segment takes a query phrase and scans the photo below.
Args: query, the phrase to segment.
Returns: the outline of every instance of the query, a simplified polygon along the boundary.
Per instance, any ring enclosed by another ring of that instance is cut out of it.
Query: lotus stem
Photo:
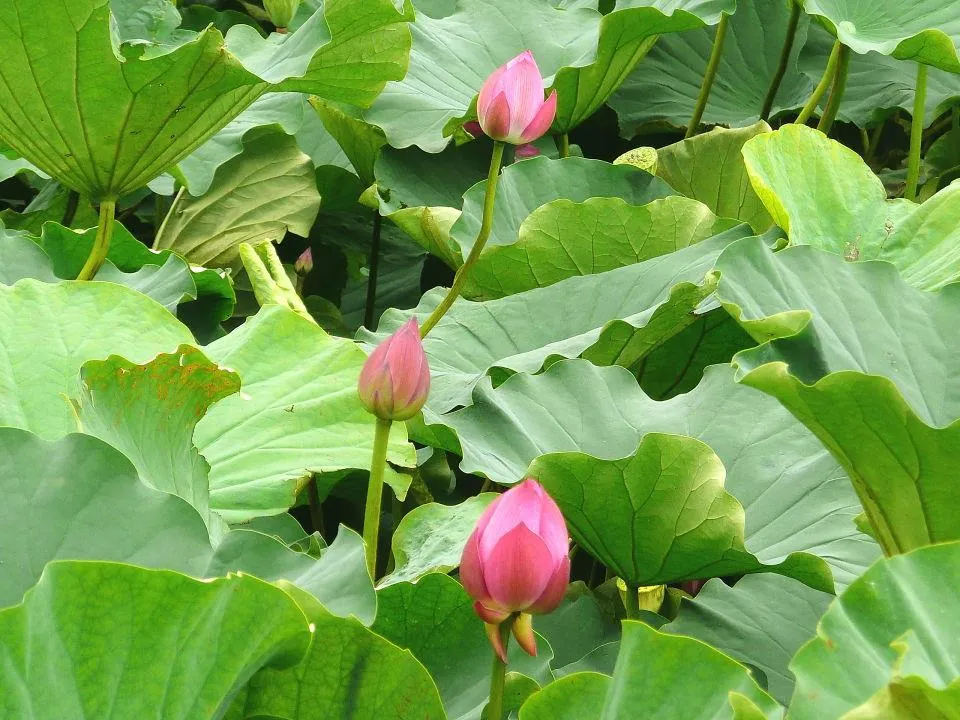
[[[829,98],[823,114],[816,128],[828,136],[839,110],[844,94],[848,75],[850,56],[850,49],[841,44],[839,51],[835,77]]]
[[[834,44],[832,51],[822,77],[795,122],[797,124],[806,124],[818,107],[819,103],[834,77],[842,43],[838,39]]]
[[[363,535],[365,546],[365,556],[367,569],[372,579],[376,580],[377,553],[378,549],[380,520],[388,443],[392,421],[378,418],[376,422],[376,426],[364,516]]]
[[[565,158],[569,157],[569,134],[565,132],[558,135],[559,141],[558,146],[559,158]]]
[[[369,329],[373,329],[376,299],[377,284],[381,247],[381,235],[382,217],[378,209],[374,214],[371,246],[368,265],[369,273],[364,318],[364,326]]]
[[[686,131],[685,139],[695,135],[702,119],[720,63],[729,19],[729,15],[723,14],[717,26],[711,54],[703,79],[693,116],[691,118]]]
[[[778,66],[764,100],[761,112],[760,119],[764,121],[768,120],[774,103],[787,69],[792,51],[801,13],[801,8],[797,0],[789,0],[791,9],[785,38],[780,57]]]
[[[115,218],[116,203],[115,199],[105,199],[100,203],[98,227],[93,246],[89,255],[76,280],[85,281],[92,280],[102,265],[107,256],[112,238]]]
[[[626,582],[626,591],[624,594],[624,605],[627,619],[635,620],[639,618],[640,609],[639,600],[639,587]]]
[[[420,329],[420,335],[423,339],[433,328],[450,308],[459,295],[471,269],[475,266],[489,237],[492,227],[494,206],[500,167],[502,162],[504,147],[503,143],[495,140],[487,179],[481,226],[473,246],[466,260],[456,273],[452,285],[443,299],[423,324]]]
[[[917,76],[913,112],[911,125],[910,146],[906,186],[904,194],[905,198],[911,201],[916,201],[919,177],[925,108],[928,67],[926,64],[918,63]]]
[[[489,701],[484,716],[487,720],[502,720],[503,714],[503,699],[506,669],[507,665],[494,649],[491,677]],[[515,618],[511,617],[501,623],[498,629],[502,646],[506,652],[509,642],[511,629]]]

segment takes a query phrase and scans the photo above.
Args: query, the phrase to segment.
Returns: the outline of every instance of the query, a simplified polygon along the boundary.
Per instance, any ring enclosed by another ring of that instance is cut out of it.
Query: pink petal
[[[483,576],[482,563],[479,554],[479,548],[477,530],[473,531],[464,548],[460,563],[459,576],[461,583],[469,596],[478,601],[488,600],[489,596]]]
[[[507,70],[506,64],[493,71],[484,82],[479,92],[477,107],[478,115],[487,114],[490,105],[493,101],[502,91],[502,78]]]
[[[531,51],[525,51],[506,64],[506,71],[500,81],[507,98],[511,112],[510,136],[516,136],[524,130],[534,118],[543,103],[543,80]]]
[[[392,335],[377,347],[364,363],[358,381],[358,392],[362,403],[369,412],[380,417],[387,417],[392,413],[393,405],[392,382],[388,365],[388,352],[392,339]]]
[[[504,494],[499,494],[488,506],[481,515],[476,524],[473,532],[478,538],[482,538],[491,518],[499,505],[503,501]]]
[[[538,533],[540,529],[540,515],[541,495],[536,482],[532,485],[526,481],[515,486],[500,496],[496,505],[489,517],[480,538],[480,556],[486,559],[502,538],[519,525],[523,524],[534,533]]]
[[[526,159],[538,156],[541,154],[539,148],[535,145],[527,143],[516,147],[515,154],[515,158],[518,160]]]
[[[541,491],[539,534],[551,551],[555,563],[559,563],[561,559],[569,555],[569,534],[562,514],[555,502],[543,488],[537,484]]]
[[[523,650],[533,657],[537,657],[537,651],[536,638],[533,630],[532,621],[532,616],[527,613],[521,613],[516,619],[512,627],[512,632],[518,643]]]
[[[485,134],[495,140],[505,140],[509,136],[511,124],[511,110],[506,95],[501,91],[489,104],[484,112],[478,109],[479,122]]]
[[[484,554],[481,543],[484,577],[488,593],[498,609],[513,611],[523,611],[541,596],[554,574],[554,566],[549,550],[542,540],[525,525],[521,524],[505,535],[489,554]]]
[[[476,138],[483,134],[483,132],[479,122],[475,121],[469,121],[463,124],[463,129],[469,134]]]
[[[519,143],[530,143],[537,139],[547,132],[552,124],[556,115],[557,103],[557,95],[556,90],[553,90],[548,98],[542,104],[532,119],[523,130],[517,141]]]
[[[545,614],[553,611],[563,601],[570,579],[570,562],[569,557],[564,557],[551,578],[543,592],[529,608],[529,612],[536,614]]]
[[[511,613],[501,611],[497,609],[488,607],[479,601],[476,601],[473,606],[475,612],[481,620],[488,624],[493,624],[497,625],[501,623],[509,617]]]

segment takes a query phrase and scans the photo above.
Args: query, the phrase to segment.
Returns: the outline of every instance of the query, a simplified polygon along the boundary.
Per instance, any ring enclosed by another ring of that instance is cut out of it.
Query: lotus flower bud
[[[293,19],[300,3],[300,0],[263,0],[264,7],[271,21],[280,33],[285,33],[286,29]]]
[[[313,267],[312,249],[308,247],[297,259],[294,266],[297,275],[304,276],[310,273]]]
[[[539,148],[532,144],[524,144],[517,147],[515,151],[515,158],[519,160],[535,157],[541,154]]]
[[[423,406],[428,396],[430,381],[428,361],[423,349],[416,319],[412,318],[397,331],[379,345],[367,359],[360,374],[358,389],[361,401],[368,411],[383,420],[406,420],[414,416]]]
[[[478,120],[484,132],[494,140],[520,145],[532,142],[543,135],[550,127],[555,117],[557,106],[557,94],[555,89],[544,101],[543,79],[531,52],[525,51],[490,74],[480,91],[477,103]]]
[[[487,632],[496,651],[506,663],[506,652],[499,633],[499,624],[514,615],[513,633],[521,647],[531,655],[537,653],[531,615],[549,613],[560,604],[569,583],[570,568],[568,531],[559,508],[537,481],[529,478],[500,496],[483,513],[467,542],[461,559],[460,579],[468,594],[475,600],[474,610],[487,625]]]
[[[478,121],[467,121],[463,126],[464,131],[465,131],[475,138],[479,137],[483,135],[483,131]]]

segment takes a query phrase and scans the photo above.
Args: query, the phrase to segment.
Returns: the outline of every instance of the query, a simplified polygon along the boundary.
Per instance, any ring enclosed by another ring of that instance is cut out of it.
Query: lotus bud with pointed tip
[[[555,89],[544,101],[543,79],[532,54],[528,49],[493,72],[484,83],[480,91],[477,103],[477,110],[479,122],[485,134],[495,140],[520,145],[532,142],[548,131],[555,117],[557,108],[557,94]]]
[[[570,569],[568,532],[560,509],[536,480],[529,478],[495,499],[482,515],[467,542],[461,559],[460,578],[465,589],[474,600],[475,613],[487,624],[487,631],[496,652],[506,663],[506,654],[498,629],[500,624],[513,615],[512,631],[521,647],[531,655],[537,655],[531,615],[549,613],[561,603],[569,582]]]
[[[367,359],[360,374],[358,389],[361,401],[368,411],[383,420],[397,421],[410,419],[420,411],[428,396],[430,384],[430,377],[428,361],[422,346],[416,318],[412,318],[379,345]]]
[[[313,267],[312,249],[309,247],[296,259],[294,267],[297,275],[304,276],[310,273]]]

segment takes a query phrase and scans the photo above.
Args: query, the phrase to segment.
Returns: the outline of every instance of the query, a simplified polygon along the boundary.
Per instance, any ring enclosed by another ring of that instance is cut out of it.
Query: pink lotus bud
[[[516,147],[515,154],[515,158],[518,160],[535,157],[541,154],[539,148],[532,144],[525,144]]]
[[[483,131],[481,127],[479,122],[475,121],[469,121],[463,124],[463,129],[475,138],[479,137],[483,135]]]
[[[309,247],[296,259],[294,267],[296,273],[301,276],[304,276],[310,273],[313,267],[312,249]]]
[[[463,551],[459,577],[467,592],[475,600],[474,611],[488,626],[487,630],[496,651],[506,662],[505,649],[500,641],[498,625],[517,612],[512,628],[518,643],[531,655],[537,654],[530,615],[549,613],[560,604],[569,583],[569,537],[563,517],[557,505],[536,480],[529,478],[495,499],[481,516]]]
[[[423,349],[416,319],[412,318],[379,345],[367,359],[360,374],[358,388],[361,401],[368,411],[383,420],[406,420],[414,416],[423,406],[429,393],[430,379],[428,361]]]
[[[477,103],[479,122],[484,132],[492,139],[518,145],[529,143],[543,135],[550,127],[555,117],[557,105],[556,89],[544,101],[543,80],[538,67],[530,51],[525,51],[490,74],[480,91]]]

